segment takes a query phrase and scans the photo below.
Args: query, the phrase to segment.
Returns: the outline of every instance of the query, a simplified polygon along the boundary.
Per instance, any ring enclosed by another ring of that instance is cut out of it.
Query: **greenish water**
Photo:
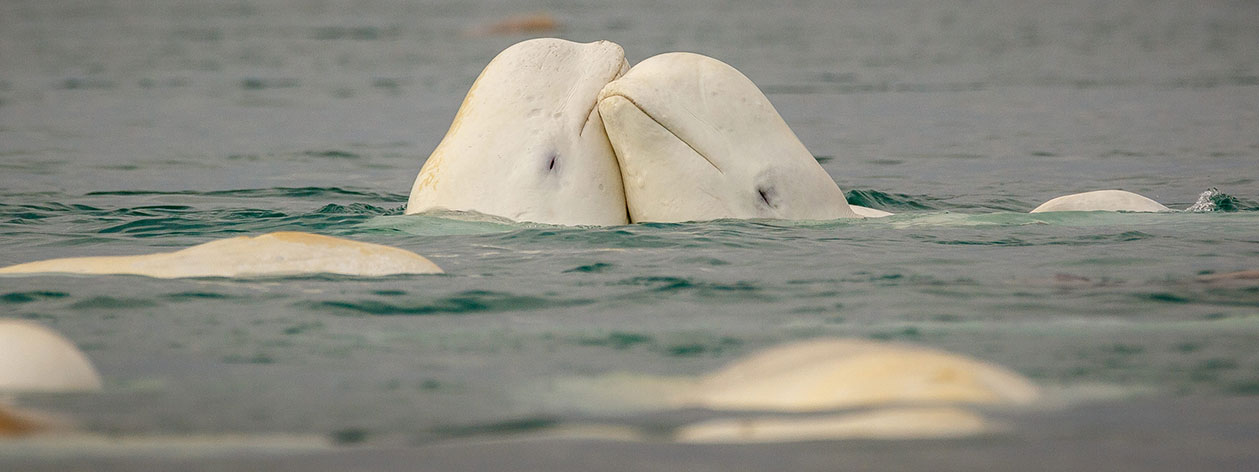
[[[22,397],[22,404],[66,414],[87,431],[111,435],[298,434],[328,439],[349,449],[324,460],[284,455],[270,466],[343,470],[351,460],[365,468],[556,470],[653,462],[674,470],[751,470],[781,463],[803,470],[875,463],[893,470],[940,469],[1231,469],[1256,463],[1259,401],[1259,287],[1254,280],[1202,282],[1199,276],[1259,268],[1259,37],[1259,8],[1247,2],[1065,2],[796,3],[793,8],[736,2],[496,5],[455,2],[6,2],[0,6],[0,265],[59,256],[145,254],[242,234],[294,229],[398,246],[423,254],[448,272],[437,276],[158,280],[143,277],[0,277],[0,316],[33,319],[64,333],[93,359],[107,383],[101,394]],[[524,37],[473,37],[463,32],[514,12],[552,10],[565,26],[554,34],[576,40],[610,39],[624,45],[631,63],[668,50],[694,50],[732,63],[759,84],[853,202],[899,213],[889,219],[853,222],[724,221],[580,229],[401,213],[412,179],[447,127],[470,82],[494,53]],[[701,374],[763,347],[821,335],[889,339],[943,348],[1011,367],[1050,391],[1057,407],[1004,418],[1017,427],[1006,434],[963,441],[756,446],[744,449],[543,441],[528,447],[467,443],[482,435],[594,420],[663,429],[706,412],[633,410],[610,399],[625,393],[566,388],[616,374],[679,376]],[[1024,213],[1054,195],[1118,187],[1185,209],[1211,186],[1236,199],[1223,212],[1166,214]],[[175,453],[63,451],[47,456],[5,449],[0,462],[32,469],[173,467]],[[190,453],[178,468],[259,468],[257,451],[237,463]]]

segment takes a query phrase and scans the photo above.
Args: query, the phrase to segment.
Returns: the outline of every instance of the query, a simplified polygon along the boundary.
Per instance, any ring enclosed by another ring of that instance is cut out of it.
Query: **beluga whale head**
[[[606,84],[624,74],[629,67],[621,47],[607,40],[583,44],[552,38],[527,40],[505,49],[490,62],[473,84],[442,141],[425,162],[411,190],[406,211],[407,215],[433,209],[473,211],[520,221],[574,225],[612,225],[628,223],[619,169],[597,110],[597,94]]]
[[[858,216],[847,203],[842,191],[795,135],[762,92],[745,75],[719,60],[692,53],[667,53],[644,60],[600,92],[598,108],[621,168],[630,221],[678,222],[730,218],[829,219]]]

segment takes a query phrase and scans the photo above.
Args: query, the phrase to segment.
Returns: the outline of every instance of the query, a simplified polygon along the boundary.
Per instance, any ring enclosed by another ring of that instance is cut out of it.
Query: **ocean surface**
[[[35,320],[64,334],[86,352],[106,380],[102,393],[22,396],[19,404],[65,417],[90,439],[0,444],[2,470],[1242,470],[1259,466],[1259,281],[1203,277],[1259,268],[1259,5],[1243,1],[903,1],[482,2],[421,0],[39,1],[0,2],[0,266],[62,256],[150,254],[232,236],[293,229],[397,246],[429,257],[447,274],[372,278],[330,276],[165,280],[126,276],[0,277],[0,316]],[[897,213],[888,219],[834,222],[728,221],[593,228],[514,224],[453,214],[403,216],[408,189],[482,67],[502,48],[534,35],[618,42],[632,63],[667,51],[697,51],[734,65],[758,84],[852,202]],[[600,423],[660,432],[710,413],[661,406],[652,392],[658,383],[702,374],[765,347],[822,336],[895,340],[965,354],[1011,368],[1043,387],[1049,400],[1028,412],[997,412],[1009,430],[964,440],[820,442],[747,446],[705,446],[563,438],[518,440],[556,426]],[[1216,187],[1215,211],[1154,214],[1100,213],[1026,214],[1039,203],[1060,195],[1104,188],[1128,189],[1182,210]],[[542,33],[481,35],[498,20],[533,11],[553,15],[560,29]]]

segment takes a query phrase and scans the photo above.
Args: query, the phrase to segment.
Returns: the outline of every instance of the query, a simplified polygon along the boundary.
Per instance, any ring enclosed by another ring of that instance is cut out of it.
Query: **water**
[[[734,2],[512,3],[275,0],[220,2],[6,2],[0,6],[0,265],[64,256],[141,254],[237,235],[300,230],[398,246],[426,255],[448,272],[441,276],[158,280],[135,277],[12,277],[0,279],[0,315],[39,320],[82,346],[107,381],[101,394],[24,396],[22,404],[65,414],[91,433],[147,438],[150,446],[0,447],[0,463],[33,469],[170,467],[210,469],[432,466],[449,470],[626,468],[647,461],[676,470],[863,467],[876,461],[890,469],[1168,469],[1233,469],[1257,464],[1259,289],[1252,281],[1201,282],[1200,275],[1259,268],[1259,6],[1248,2],[793,2],[789,5]],[[672,49],[702,52],[735,65],[763,88],[795,131],[854,202],[899,213],[881,221],[814,223],[746,221],[569,228],[401,214],[412,179],[446,128],[472,79],[495,53],[525,36],[479,37],[466,32],[518,12],[550,11],[563,23],[558,36],[581,41],[609,39],[624,45],[631,63]],[[1001,417],[1014,426],[1008,433],[962,441],[822,443],[736,448],[558,440],[486,444],[485,435],[594,421],[662,430],[706,412],[652,410],[625,379],[698,375],[763,347],[818,335],[903,340],[963,353],[1010,367],[1048,389],[1055,406]],[[1105,188],[1129,189],[1181,210],[1212,186],[1229,199],[1214,212],[1162,214],[1024,214],[1036,205],[1061,194]],[[160,439],[225,434],[256,438],[212,447]]]

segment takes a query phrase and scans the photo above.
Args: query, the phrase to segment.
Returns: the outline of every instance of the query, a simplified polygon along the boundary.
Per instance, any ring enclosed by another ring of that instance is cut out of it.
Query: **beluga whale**
[[[13,395],[36,392],[85,392],[101,390],[102,385],[101,378],[89,359],[70,341],[58,333],[38,324],[24,320],[0,318],[0,441],[7,436],[20,436],[44,431],[56,425],[57,421],[37,412],[25,411],[15,405]]]
[[[554,38],[539,38],[518,43],[502,51],[487,65],[470,89],[447,133],[423,165],[410,192],[406,213],[410,214],[439,209],[477,212],[518,221],[570,225],[615,225],[628,223],[620,170],[596,108],[599,91],[630,68],[619,45],[605,40],[582,44]]]
[[[1166,212],[1171,210],[1167,207],[1147,197],[1131,192],[1119,190],[1099,190],[1067,195],[1054,198],[1033,209],[1029,213],[1073,211],[1115,211],[1138,212]]]
[[[735,218],[756,218],[824,220],[861,217],[848,204],[842,191],[801,142],[757,86],[735,68],[716,59],[693,53],[677,52],[654,56],[634,66],[623,76],[609,83],[598,95],[598,110],[620,166],[629,218],[634,222],[675,222]]]
[[[332,274],[356,276],[375,276],[442,273],[441,268],[423,256],[404,249],[303,232],[282,231],[255,236],[241,236],[217,240],[170,252],[125,256],[99,256],[60,258],[24,263],[0,268],[0,276],[56,273],[87,275],[135,275],[159,278],[232,277],[263,277],[320,274]]]

